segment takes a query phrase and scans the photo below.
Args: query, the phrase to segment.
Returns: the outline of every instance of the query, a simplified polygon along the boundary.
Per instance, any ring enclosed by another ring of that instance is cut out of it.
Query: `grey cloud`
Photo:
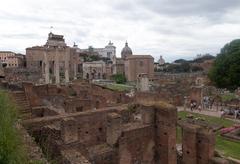
[[[1,38],[16,39],[22,39],[29,38],[29,39],[33,38],[37,38],[42,37],[41,35],[34,33],[26,33],[22,34],[18,33],[19,34],[1,34],[0,36]]]
[[[109,40],[112,40],[117,47],[118,55],[119,55],[126,39],[130,42],[131,47],[137,54],[152,54],[157,60],[161,54],[168,60],[185,57],[189,58],[194,56],[198,53],[202,53],[206,52],[213,53],[217,52],[223,45],[234,37],[240,36],[240,32],[237,30],[240,23],[238,11],[240,0],[104,0],[100,1],[92,0],[51,0],[44,0],[40,2],[31,0],[22,0],[28,2],[12,10],[7,9],[0,12],[0,21],[1,25],[0,29],[1,45],[9,49],[16,47],[23,50],[28,46],[33,46],[37,44],[44,44],[47,38],[47,34],[50,26],[54,26],[53,32],[63,34],[68,44],[71,45],[74,41],[82,48],[86,48],[89,44],[98,47],[105,46]],[[230,21],[237,25],[226,25]]]
[[[201,16],[205,17],[214,18],[222,16],[226,11],[236,8],[240,3],[240,1],[238,0],[160,0],[140,0],[140,4],[150,10],[156,12],[160,14],[163,14],[175,16]]]
[[[28,13],[24,14],[8,12],[0,12],[0,20],[2,21],[6,20],[7,21],[17,21],[23,23],[21,24],[30,23],[48,23],[50,22],[64,24],[69,24],[73,25],[76,23],[73,21],[69,20],[65,20],[57,19],[54,17],[47,16],[43,14],[44,15],[38,14],[40,15],[36,15],[33,13]]]
[[[151,17],[151,16],[144,11],[142,6],[140,4],[139,6],[136,0],[136,2],[134,1],[126,0],[123,0],[119,1],[115,1],[111,3],[112,8],[111,6],[113,16],[127,20],[134,21],[144,21],[152,18]]]

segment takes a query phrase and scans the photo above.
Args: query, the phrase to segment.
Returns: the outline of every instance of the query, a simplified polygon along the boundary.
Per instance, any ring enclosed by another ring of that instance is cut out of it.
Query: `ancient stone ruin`
[[[176,107],[164,102],[155,101],[146,99],[145,101],[126,96],[124,92],[118,92],[85,82],[79,82],[68,85],[34,85],[31,83],[23,83],[22,89],[17,91],[11,91],[12,96],[18,105],[22,107],[20,111],[23,119],[22,125],[35,140],[47,157],[57,163],[72,164],[118,164],[175,164],[179,163],[186,164],[223,163],[227,161],[214,157],[215,135],[214,131],[194,124],[186,123],[181,125],[182,131],[182,153],[180,156],[176,148],[176,133],[178,120]]]

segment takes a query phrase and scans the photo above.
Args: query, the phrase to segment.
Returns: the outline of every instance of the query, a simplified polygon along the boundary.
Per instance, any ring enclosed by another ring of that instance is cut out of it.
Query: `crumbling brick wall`
[[[176,139],[177,111],[175,107],[165,103],[155,102],[142,102],[142,104],[138,104],[134,112],[129,112],[128,106],[123,106],[104,108],[102,109],[77,113],[68,113],[63,115],[51,116],[44,118],[39,118],[24,121],[25,128],[41,133],[42,127],[49,127],[46,129],[53,129],[45,133],[54,134],[53,141],[48,141],[52,148],[58,149],[58,152],[67,152],[73,149],[83,156],[86,159],[92,163],[99,164],[105,163],[108,164],[127,164],[138,163],[155,164],[159,163],[170,164],[177,164]],[[198,126],[188,124],[183,127],[183,161],[177,161],[186,164],[199,163],[209,163],[213,157],[215,137],[211,130],[202,129]],[[133,115],[137,113],[140,115],[139,120],[130,119],[126,121],[123,117],[126,112],[122,112],[127,110],[129,115]],[[68,155],[68,161],[71,161],[70,157]],[[60,153],[59,156],[65,153]],[[74,161],[78,160],[74,158]]]
[[[40,70],[36,69],[31,69],[31,70],[24,68],[5,68],[4,71],[5,76],[5,80],[12,83],[20,83],[24,81],[27,82],[25,81],[32,82],[36,82],[40,81],[41,77],[41,75]]]
[[[182,163],[184,164],[188,164],[192,163],[201,164],[210,163],[211,159],[214,157],[215,143],[215,134],[212,129],[204,128],[200,126],[186,123],[184,124],[183,125],[182,145],[183,151],[183,158]]]
[[[135,129],[129,130],[127,129],[122,132],[122,135],[119,140],[119,163],[121,164],[142,163],[154,163],[155,151],[155,134],[154,127],[152,126],[142,126],[144,127],[139,127]]]

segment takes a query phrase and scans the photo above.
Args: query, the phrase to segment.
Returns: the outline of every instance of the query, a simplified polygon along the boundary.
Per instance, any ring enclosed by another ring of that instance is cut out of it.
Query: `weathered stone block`
[[[141,106],[142,123],[145,124],[150,124],[154,123],[155,119],[154,121],[155,117],[155,109],[152,107],[145,106]]]
[[[72,143],[78,141],[78,131],[75,119],[71,117],[67,118],[63,118],[63,120],[61,122],[61,135],[62,139],[65,144]]]
[[[117,143],[117,141],[121,134],[121,116],[119,114],[115,113],[109,113],[107,116],[107,143],[112,146]]]

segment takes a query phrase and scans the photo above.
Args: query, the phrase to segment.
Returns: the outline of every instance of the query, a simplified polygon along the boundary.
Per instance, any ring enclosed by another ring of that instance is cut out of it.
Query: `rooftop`
[[[133,55],[129,56],[125,59],[134,59],[147,58],[152,59],[154,58],[150,55]]]
[[[13,53],[15,52],[9,51],[0,51],[0,53]]]

